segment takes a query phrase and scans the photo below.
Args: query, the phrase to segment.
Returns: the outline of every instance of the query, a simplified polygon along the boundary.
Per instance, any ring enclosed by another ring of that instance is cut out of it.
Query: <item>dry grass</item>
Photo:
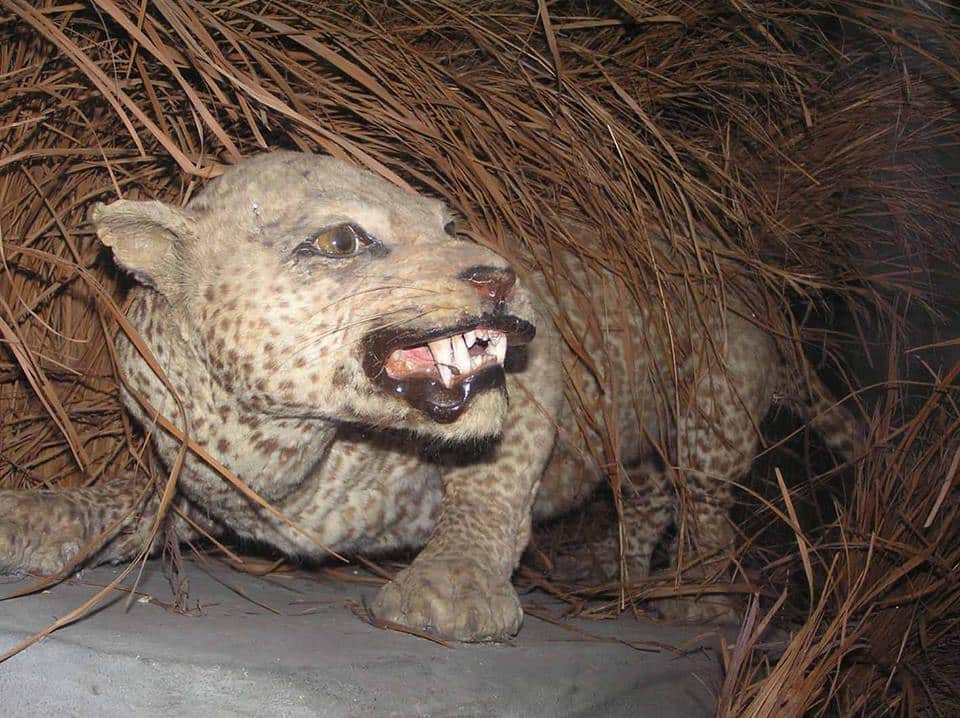
[[[524,265],[550,268],[553,253],[568,248],[609,269],[638,295],[693,285],[710,295],[749,291],[760,317],[791,357],[812,346],[834,367],[843,348],[886,346],[884,390],[859,394],[871,423],[874,449],[847,486],[827,475],[777,486],[771,459],[764,522],[778,524],[792,540],[763,542],[746,527],[743,585],[784,600],[763,603],[728,656],[722,715],[956,713],[956,661],[944,647],[957,645],[959,547],[956,488],[958,454],[957,367],[922,377],[903,372],[902,323],[919,302],[931,311],[951,309],[934,290],[936,275],[960,272],[955,177],[938,169],[938,153],[957,148],[960,33],[942,4],[849,0],[696,2],[623,0],[602,10],[574,3],[416,2],[271,3],[101,0],[83,3],[0,0],[0,484],[6,487],[77,486],[137,472],[164,474],[120,409],[112,347],[124,285],[84,224],[92,200],[146,196],[183,202],[208,178],[241,157],[270,147],[298,147],[351,159],[388,178],[445,198],[461,213],[472,236]],[[763,616],[772,616],[794,636],[776,663],[757,647]],[[845,307],[853,319],[852,337],[817,329],[809,317],[830,307]],[[692,260],[687,267],[667,267],[645,239],[663,233]],[[566,593],[570,600],[607,594],[615,607],[670,585]],[[616,484],[615,436],[597,426]],[[707,228],[719,241],[710,249],[697,242],[691,226]],[[592,232],[570,234],[571,216]]]

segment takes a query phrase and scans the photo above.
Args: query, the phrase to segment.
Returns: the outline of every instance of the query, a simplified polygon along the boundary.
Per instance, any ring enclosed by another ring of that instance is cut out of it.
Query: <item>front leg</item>
[[[507,383],[510,403],[502,436],[480,462],[442,469],[443,495],[440,516],[429,542],[414,562],[382,588],[372,607],[379,618],[462,641],[502,640],[519,631],[523,614],[510,578],[530,537],[532,505],[554,443],[557,411],[562,394],[559,362],[541,348],[550,345],[543,341],[538,355],[532,350],[527,370],[519,376],[509,375]]]

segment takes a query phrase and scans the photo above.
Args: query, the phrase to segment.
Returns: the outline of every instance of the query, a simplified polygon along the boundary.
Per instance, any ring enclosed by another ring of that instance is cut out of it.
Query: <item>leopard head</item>
[[[503,259],[486,248],[457,238],[452,216],[442,202],[403,191],[365,170],[332,158],[291,152],[274,152],[243,161],[212,182],[183,209],[158,202],[119,201],[95,207],[92,218],[101,241],[112,248],[116,262],[131,273],[147,292],[159,293],[190,349],[170,361],[200,363],[215,387],[249,412],[409,429],[443,439],[483,438],[500,433],[508,405],[504,368],[535,335],[536,313],[532,298]]]

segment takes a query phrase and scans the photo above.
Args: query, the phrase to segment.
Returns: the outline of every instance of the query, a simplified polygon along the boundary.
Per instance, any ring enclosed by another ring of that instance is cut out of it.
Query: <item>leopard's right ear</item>
[[[195,236],[195,222],[187,211],[156,201],[119,200],[108,205],[97,203],[92,208],[91,219],[100,241],[112,249],[117,264],[131,273],[140,282],[168,294],[176,289],[184,246],[188,240]]]

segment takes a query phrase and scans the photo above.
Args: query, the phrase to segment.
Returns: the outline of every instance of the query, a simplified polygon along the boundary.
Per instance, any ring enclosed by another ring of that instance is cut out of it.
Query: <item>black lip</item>
[[[460,416],[475,396],[488,390],[495,389],[505,392],[506,388],[504,371],[500,365],[490,365],[467,376],[448,389],[440,381],[430,378],[415,378],[403,380],[397,380],[391,377],[384,371],[376,382],[389,393],[429,416],[434,422],[443,424],[452,423]]]
[[[485,367],[467,376],[450,388],[444,387],[442,383],[429,377],[422,377],[399,380],[389,376],[383,365],[394,350],[424,345],[437,339],[463,333],[481,327],[499,330],[505,334],[509,346],[527,344],[534,338],[536,331],[532,324],[513,315],[489,314],[476,317],[467,317],[451,325],[425,330],[400,327],[391,327],[371,332],[364,338],[362,362],[366,375],[391,395],[401,399],[427,415],[436,423],[451,423],[459,417],[476,395],[491,389],[505,390],[505,378],[503,368],[498,365]]]

